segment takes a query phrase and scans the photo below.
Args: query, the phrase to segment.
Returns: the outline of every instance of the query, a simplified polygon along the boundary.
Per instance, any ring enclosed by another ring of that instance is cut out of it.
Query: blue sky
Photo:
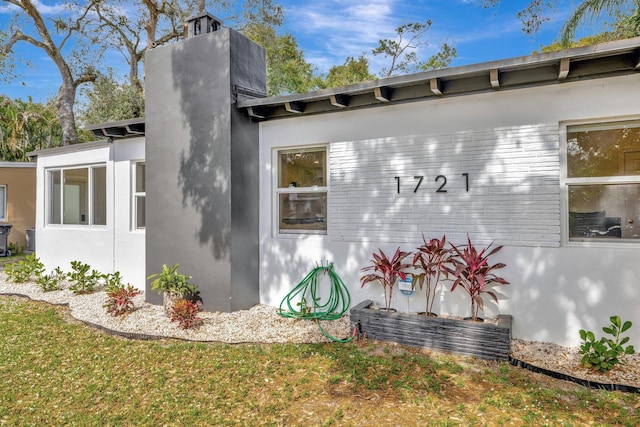
[[[568,15],[570,1],[563,1],[542,31],[532,36],[523,33],[516,13],[528,4],[529,0],[503,0],[501,5],[493,9],[484,9],[472,0],[279,0],[285,8],[285,24],[281,31],[293,34],[304,51],[307,61],[313,64],[321,72],[326,72],[331,66],[343,63],[346,56],[369,55],[371,72],[377,74],[381,68],[387,65],[382,58],[373,58],[370,54],[380,38],[394,38],[394,28],[405,23],[430,19],[433,23],[427,35],[430,45],[418,52],[421,58],[426,59],[437,51],[440,45],[445,41],[455,46],[459,55],[451,65],[456,66],[526,55],[555,39],[562,23]],[[10,83],[1,82],[0,93],[13,97],[26,99],[29,95],[39,102],[55,96],[60,81],[52,62],[43,52],[20,42],[14,49],[21,61],[17,62],[19,78]],[[5,5],[0,7],[0,29],[7,30],[10,16]],[[40,4],[52,13],[56,13],[61,2],[41,0]],[[104,64],[118,68],[118,55],[109,55],[104,60]],[[214,15],[225,18],[211,9]]]

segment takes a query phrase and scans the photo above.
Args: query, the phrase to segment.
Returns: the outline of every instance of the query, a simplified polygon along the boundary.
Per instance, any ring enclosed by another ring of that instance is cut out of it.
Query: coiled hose
[[[350,342],[354,337],[340,339],[332,336],[325,331],[319,322],[323,320],[339,320],[350,307],[350,295],[342,280],[333,269],[333,264],[329,263],[325,265],[316,266],[296,287],[283,298],[280,305],[279,314],[286,318],[315,320],[318,327],[324,336],[335,342]],[[319,280],[324,274],[328,274],[330,281],[330,292],[326,302],[322,303],[318,293],[318,286]],[[284,310],[285,303],[288,310]]]

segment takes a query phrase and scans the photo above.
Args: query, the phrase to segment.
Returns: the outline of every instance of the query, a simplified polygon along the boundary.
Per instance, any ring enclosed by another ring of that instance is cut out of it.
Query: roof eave
[[[264,120],[322,113],[430,99],[531,86],[554,84],[570,81],[634,73],[640,71],[640,37],[557,51],[425,72],[370,81],[342,87],[325,89],[307,93],[265,98],[238,99],[238,107],[256,120]]]

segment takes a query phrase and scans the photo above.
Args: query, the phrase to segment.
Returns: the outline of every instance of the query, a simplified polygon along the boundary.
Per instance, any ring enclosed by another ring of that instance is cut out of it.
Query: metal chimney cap
[[[206,17],[210,18],[211,20],[217,22],[219,26],[223,26],[223,21],[220,19],[211,14],[206,11],[204,11],[187,18],[187,23],[193,21]]]

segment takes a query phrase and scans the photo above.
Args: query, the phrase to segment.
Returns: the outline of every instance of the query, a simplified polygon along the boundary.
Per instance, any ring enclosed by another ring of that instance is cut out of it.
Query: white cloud
[[[307,6],[302,7],[298,5],[288,7],[286,13],[288,26],[301,45],[301,40],[305,39],[305,52],[308,61],[314,64],[322,71],[327,71],[331,66],[343,63],[347,56],[356,57],[364,53],[369,53],[377,44],[379,39],[393,37],[395,27],[401,24],[394,14],[394,7],[398,4],[398,0],[327,0],[320,2],[315,2]]]
[[[42,15],[51,15],[63,13],[69,11],[69,6],[64,2],[56,2],[53,4],[46,4],[38,0],[33,1],[33,3],[36,8],[40,13]],[[19,7],[12,4],[7,4],[0,7],[0,13],[8,14],[12,14],[21,11]]]

